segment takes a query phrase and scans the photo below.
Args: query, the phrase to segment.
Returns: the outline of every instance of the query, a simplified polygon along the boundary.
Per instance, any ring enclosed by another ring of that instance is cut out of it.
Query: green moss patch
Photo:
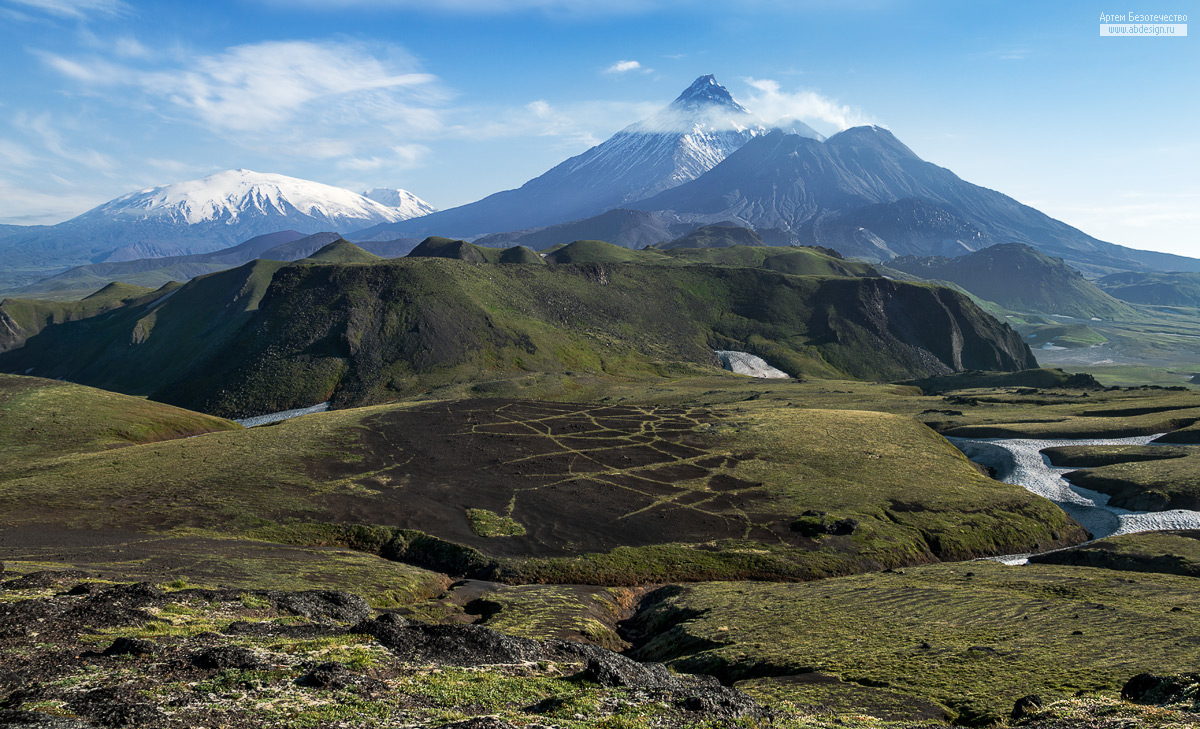
[[[510,517],[500,515],[486,509],[466,509],[466,515],[471,529],[477,536],[486,537],[500,537],[523,536],[527,533],[524,527]]]

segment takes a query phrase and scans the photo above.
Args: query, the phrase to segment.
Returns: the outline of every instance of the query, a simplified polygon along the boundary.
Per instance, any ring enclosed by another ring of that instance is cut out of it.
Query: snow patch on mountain
[[[404,215],[404,219],[410,219],[436,212],[437,208],[407,190],[396,188],[374,188],[362,193],[364,197],[384,205],[398,210]]]

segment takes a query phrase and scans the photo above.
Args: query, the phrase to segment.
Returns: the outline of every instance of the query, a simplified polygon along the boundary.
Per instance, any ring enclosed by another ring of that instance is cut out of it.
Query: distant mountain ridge
[[[184,282],[195,277],[227,269],[258,259],[293,261],[304,258],[341,237],[337,232],[319,232],[307,236],[295,231],[281,231],[255,237],[238,245],[208,253],[152,258],[79,266],[29,285],[10,291],[8,295],[17,298],[38,298],[61,299],[77,298],[94,291],[109,283],[119,281],[135,285],[156,288],[170,281]],[[373,255],[389,258],[405,255],[419,242],[414,240],[364,242],[361,246]]]
[[[1200,271],[1200,260],[1132,249],[1103,242],[998,192],[965,182],[951,171],[922,160],[889,131],[876,125],[849,128],[822,142],[776,131],[753,139],[702,176],[628,207],[672,216],[697,224],[728,220],[755,228],[770,242],[829,246],[845,254],[885,259],[904,254],[966,253],[996,243],[1025,243],[1066,260],[1083,270],[1097,273],[1171,265]]]
[[[1060,259],[1052,258],[1025,244],[1000,244],[957,258],[935,257],[903,257],[888,262],[888,266],[929,280],[953,282],[974,295],[1002,306],[1013,311],[1084,318],[1115,319],[1127,318],[1134,313],[1129,306],[1104,292]]]
[[[1181,307],[1200,307],[1200,273],[1190,272],[1156,273],[1125,272],[1112,274],[1099,279],[1096,283],[1102,290],[1116,298],[1133,303],[1162,306]]]

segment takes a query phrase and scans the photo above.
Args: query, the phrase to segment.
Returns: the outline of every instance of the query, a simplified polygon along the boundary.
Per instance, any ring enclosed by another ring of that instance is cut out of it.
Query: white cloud
[[[806,121],[819,121],[834,126],[839,130],[871,123],[871,118],[862,111],[811,91],[800,90],[793,92],[783,91],[779,83],[770,79],[743,78],[756,92],[747,97],[745,105],[761,118],[770,121],[786,118],[796,118]]]
[[[258,43],[231,48],[220,54],[197,58],[189,68],[136,75],[136,82],[146,91],[194,113],[215,128],[236,131],[250,131],[283,126],[303,111],[318,112],[318,104],[342,103],[351,98],[385,112],[402,111],[408,96],[434,84],[434,76],[400,68],[382,61],[352,44],[287,41]],[[426,125],[429,119],[420,118],[417,124]]]
[[[135,38],[131,36],[122,36],[115,39],[113,43],[115,53],[120,57],[131,59],[147,59],[153,56],[152,51]]]
[[[221,53],[186,59],[186,66],[148,71],[129,63],[115,63],[102,57],[72,58],[46,52],[34,51],[49,67],[74,80],[93,86],[128,86],[184,112],[215,131],[258,132],[283,128],[307,115],[312,122],[325,121],[336,115],[387,123],[394,129],[405,126],[427,131],[440,125],[436,111],[429,107],[444,97],[435,76],[418,71],[407,55],[395,48],[385,49],[381,59],[362,46],[347,42],[275,41],[232,47]],[[134,40],[124,45],[124,55],[142,59],[153,54]],[[123,52],[119,42],[115,52]]]
[[[613,64],[604,70],[604,73],[611,74],[622,74],[634,70],[638,70],[642,68],[640,62],[633,60],[622,60]]]
[[[83,19],[92,15],[121,15],[129,12],[129,6],[120,0],[5,0],[8,4],[35,9],[54,16],[76,20]]]
[[[599,143],[616,131],[659,110],[662,104],[627,102],[580,102],[556,105],[540,99],[528,103],[521,107],[498,109],[455,109],[455,117],[472,120],[467,123],[456,125],[447,130],[449,135],[476,140],[528,136],[557,138],[554,148],[572,154]]]

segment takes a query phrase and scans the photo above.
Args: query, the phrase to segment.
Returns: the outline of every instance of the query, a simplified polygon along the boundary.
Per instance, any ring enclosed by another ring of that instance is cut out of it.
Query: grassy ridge
[[[217,431],[241,430],[241,426],[226,420],[174,407],[88,387],[37,378],[0,374],[0,439],[6,459],[11,458],[13,462],[27,464],[62,455],[106,450],[123,446],[175,439]]]
[[[0,353],[23,345],[29,337],[35,336],[47,327],[93,317],[118,308],[143,304],[163,296],[177,288],[179,284],[170,283],[157,290],[121,283],[111,283],[81,300],[64,302],[28,299],[3,299],[0,303]]]
[[[56,325],[27,341],[21,348],[5,353],[1,369],[21,373],[31,368],[39,376],[62,379],[134,395],[149,395],[168,381],[187,376],[221,351],[254,315],[276,272],[287,263],[259,260],[237,268],[203,276],[165,292],[143,296],[107,311],[103,317],[80,318]],[[77,303],[35,302],[39,305],[79,307]]]
[[[0,369],[75,381],[220,414],[242,416],[306,406],[333,398],[337,407],[383,401],[458,382],[511,378],[533,372],[577,372],[645,379],[714,367],[713,348],[746,350],[797,376],[885,378],[944,373],[967,368],[1003,369],[1030,366],[1032,358],[1013,332],[947,289],[868,278],[873,270],[815,249],[731,248],[632,251],[597,241],[577,241],[541,257],[523,249],[487,249],[460,241],[430,237],[405,260],[382,261],[346,241],[336,241],[304,261],[290,264],[260,260],[236,269],[197,278],[163,297],[126,299],[103,318],[57,324],[0,358]],[[491,265],[497,261],[529,261],[530,265]],[[87,314],[79,303],[71,316]],[[11,330],[25,337],[20,323]]]
[[[520,373],[577,371],[618,376],[653,377],[711,366],[713,348],[739,349],[758,354],[793,375],[885,377],[979,366],[991,369],[1024,366],[1029,355],[1013,333],[950,291],[872,279],[793,277],[755,269],[696,266],[677,268],[614,264],[552,267],[484,266],[428,259],[390,262],[365,267],[293,266],[281,270],[259,316],[234,346],[234,354],[201,376],[165,385],[154,397],[207,412],[234,413],[280,410],[334,398],[335,405],[375,402],[458,381],[502,378]],[[876,306],[886,300],[881,317]]]

